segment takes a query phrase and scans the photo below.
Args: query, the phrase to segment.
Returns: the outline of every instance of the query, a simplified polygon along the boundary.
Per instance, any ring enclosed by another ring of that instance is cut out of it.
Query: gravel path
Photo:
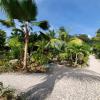
[[[76,69],[68,68],[61,66],[53,65],[54,69],[53,73],[46,75],[48,74],[26,74],[10,73],[2,74],[0,76],[0,81],[4,82],[5,85],[10,85],[18,90],[18,92],[24,92],[24,94],[22,95],[24,98],[24,100],[100,100],[100,73],[99,69],[95,70],[93,70],[96,69],[95,67],[99,68],[100,64],[93,56],[90,56],[90,67],[94,66],[92,67],[95,68],[91,70],[92,69],[88,67],[87,69]],[[97,63],[97,67],[96,65]]]
[[[14,73],[2,73],[4,74],[0,74],[0,82],[3,82],[5,87],[6,86],[10,85],[8,86],[17,90],[17,92],[22,92],[26,90],[28,88],[35,85],[43,82],[45,77],[48,75],[44,74],[34,74],[36,73],[32,74],[28,74]]]
[[[95,56],[91,55],[90,54],[89,61],[89,67],[86,69],[91,70],[95,72],[100,73],[100,60],[99,59],[95,59]]]

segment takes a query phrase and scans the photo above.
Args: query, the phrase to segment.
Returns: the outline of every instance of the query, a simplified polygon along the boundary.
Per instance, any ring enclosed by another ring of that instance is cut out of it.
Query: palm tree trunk
[[[24,70],[27,66],[27,59],[28,47],[29,40],[29,36],[28,23],[26,21],[25,26],[25,42],[24,53],[23,66]]]

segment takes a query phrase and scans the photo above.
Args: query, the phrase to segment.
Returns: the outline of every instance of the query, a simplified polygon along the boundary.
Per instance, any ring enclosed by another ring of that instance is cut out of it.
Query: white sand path
[[[100,59],[96,59],[94,55],[90,55],[89,60],[89,67],[85,69],[91,70],[100,74]]]
[[[2,81],[5,85],[9,85],[17,89],[17,92],[23,92],[24,90],[25,94],[23,95],[24,99],[25,100],[100,100],[100,67],[99,69],[100,64],[99,60],[95,59],[94,55],[90,56],[90,62],[89,60],[90,67],[89,67],[85,69],[76,69],[63,67],[61,66],[53,65],[54,69],[53,73],[46,75],[48,74],[25,74],[13,73],[9,73],[1,74],[0,77],[0,81]]]

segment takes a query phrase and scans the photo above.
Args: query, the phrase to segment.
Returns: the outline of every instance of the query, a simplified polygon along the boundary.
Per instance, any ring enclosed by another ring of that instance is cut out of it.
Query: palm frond
[[[44,30],[47,30],[49,27],[49,25],[47,21],[40,21],[39,26],[41,28]]]
[[[34,0],[0,0],[0,7],[10,18],[15,19],[23,20],[28,21],[35,20],[36,18],[37,13],[37,9],[36,4]]]
[[[13,28],[12,32],[13,31],[18,32],[25,34],[24,33],[21,29],[17,28]]]
[[[15,25],[14,21],[8,20],[1,20],[0,18],[0,23],[5,26],[9,28],[10,27],[16,26]]]
[[[5,31],[0,29],[0,38],[2,36],[6,37],[6,32]]]
[[[44,21],[37,22],[33,22],[31,23],[35,26],[39,26],[41,29],[46,30],[50,27],[49,26],[48,21],[44,20]]]

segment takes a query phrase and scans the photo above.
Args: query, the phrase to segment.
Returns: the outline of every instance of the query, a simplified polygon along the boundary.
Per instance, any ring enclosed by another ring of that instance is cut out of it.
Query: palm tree
[[[60,27],[58,31],[59,36],[58,37],[59,39],[63,41],[68,42],[69,38],[69,37],[68,33],[64,27]]]
[[[23,68],[26,68],[27,64],[27,55],[28,49],[29,37],[30,29],[30,25],[35,25],[40,27],[45,30],[46,29],[48,28],[48,24],[47,21],[45,21],[35,22],[37,14],[37,8],[36,4],[34,0],[0,0],[0,7],[5,13],[8,17],[9,19],[10,17],[11,22],[14,22],[14,19],[20,20],[18,21],[21,22],[24,30],[23,30],[25,35],[24,39],[25,38],[24,56],[23,63]],[[6,23],[7,22],[3,23],[6,24]],[[1,20],[0,22],[2,22]],[[12,25],[11,23],[10,25]]]

